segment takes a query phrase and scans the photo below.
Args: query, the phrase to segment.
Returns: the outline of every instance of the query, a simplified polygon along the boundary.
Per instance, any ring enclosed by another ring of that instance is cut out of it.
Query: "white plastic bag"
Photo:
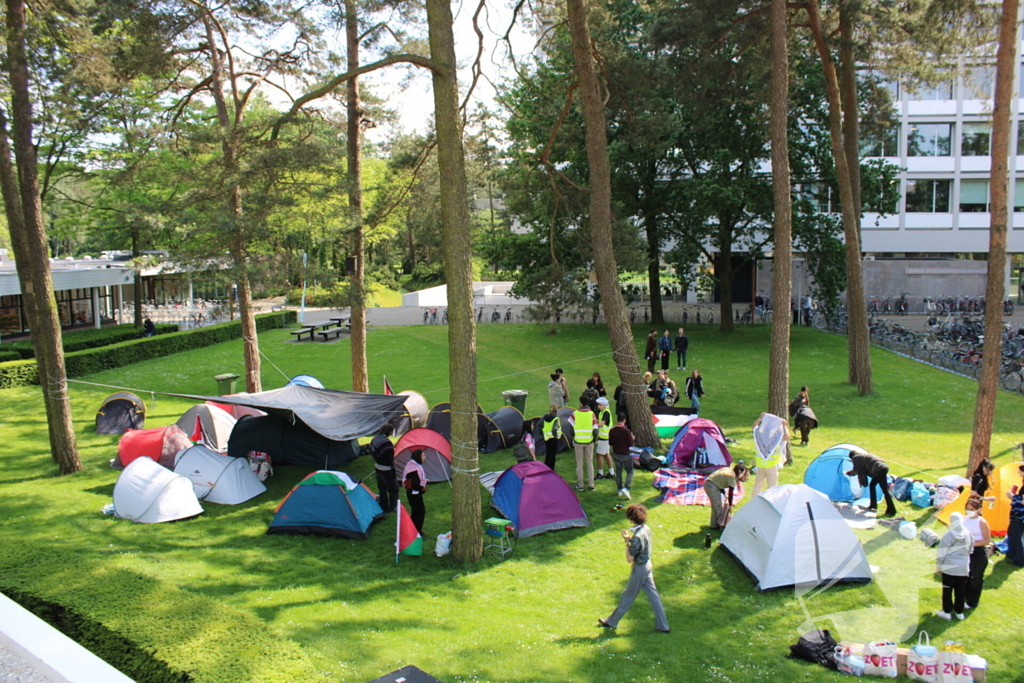
[[[443,534],[438,534],[435,548],[435,552],[438,557],[442,557],[450,552],[452,541],[452,532],[448,532]]]

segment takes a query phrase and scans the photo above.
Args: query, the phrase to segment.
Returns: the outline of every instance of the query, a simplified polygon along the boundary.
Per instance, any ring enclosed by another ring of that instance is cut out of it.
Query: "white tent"
[[[188,518],[201,514],[203,510],[193,490],[192,482],[186,477],[174,473],[147,457],[139,457],[132,461],[121,473],[114,487],[113,498],[116,517],[140,523],[152,523],[165,522]]]
[[[203,445],[196,445],[177,453],[174,472],[191,480],[196,497],[202,501],[224,504],[239,504],[266,491],[266,487],[261,483],[245,458],[237,458],[218,453]]]
[[[187,411],[176,421],[176,425],[180,428],[195,441],[201,441],[215,451],[226,452],[228,447],[228,440],[237,421],[235,417],[217,405],[205,404],[197,404]],[[200,429],[197,435],[197,418],[200,424]]]
[[[817,586],[843,582],[870,582],[872,575],[866,555],[858,539],[826,496],[804,484],[777,486],[759,494],[739,509],[722,534],[721,543],[756,580],[758,590],[764,591],[786,586]]]

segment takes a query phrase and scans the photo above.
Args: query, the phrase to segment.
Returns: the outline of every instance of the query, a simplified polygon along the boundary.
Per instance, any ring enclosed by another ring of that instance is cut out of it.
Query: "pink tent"
[[[691,467],[698,468],[729,465],[733,462],[721,430],[717,424],[710,420],[699,418],[690,421],[678,432],[669,449],[672,465],[678,467]]]

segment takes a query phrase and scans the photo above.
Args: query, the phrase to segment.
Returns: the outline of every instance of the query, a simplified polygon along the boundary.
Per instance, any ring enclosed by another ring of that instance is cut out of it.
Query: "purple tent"
[[[501,474],[495,483],[492,504],[503,516],[512,522],[518,539],[558,529],[589,526],[590,522],[577,497],[568,484],[556,473],[541,462],[527,461],[513,466]]]
[[[679,430],[668,451],[673,466],[698,468],[730,465],[732,461],[721,430],[716,423],[707,419],[698,418],[690,421]],[[703,449],[701,455],[695,460],[694,456],[698,449]]]

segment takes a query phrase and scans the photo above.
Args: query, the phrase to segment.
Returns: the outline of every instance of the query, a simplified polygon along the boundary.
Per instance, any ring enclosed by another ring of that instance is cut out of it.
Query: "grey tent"
[[[245,416],[237,422],[228,441],[228,455],[234,457],[246,457],[250,451],[267,453],[274,465],[297,465],[337,471],[359,454],[354,440],[337,441],[325,438],[300,422],[295,423],[275,415],[260,416]]]
[[[436,404],[431,410],[427,417],[425,427],[439,433],[443,436],[450,442],[451,438],[451,405],[447,402]],[[489,426],[484,417],[482,409],[478,403],[477,407],[478,421],[478,435],[484,430],[489,430]]]
[[[96,433],[111,435],[122,434],[129,429],[136,430],[144,429],[146,410],[143,400],[135,394],[128,392],[116,392],[105,398],[96,415]]]
[[[516,446],[522,438],[524,426],[524,419],[522,414],[517,408],[510,406],[505,406],[496,411],[482,415],[478,423],[478,438],[480,449],[484,452],[492,452]]]
[[[573,445],[572,437],[574,433],[573,426],[569,424],[568,420],[572,413],[572,408],[562,408],[556,413],[559,419],[561,430],[561,435],[557,441],[558,445],[557,453],[572,449]],[[546,456],[547,446],[543,436],[543,417],[539,417],[532,420],[532,432],[535,443],[535,452],[538,457]]]
[[[382,425],[403,412],[403,405],[407,397],[400,395],[393,396],[321,389],[293,384],[281,388],[253,394],[243,393],[227,396],[208,396],[177,394],[173,395],[200,401],[211,401],[219,404],[247,406],[260,409],[270,415],[295,423],[301,422],[321,436],[334,441],[346,441],[377,433]]]

